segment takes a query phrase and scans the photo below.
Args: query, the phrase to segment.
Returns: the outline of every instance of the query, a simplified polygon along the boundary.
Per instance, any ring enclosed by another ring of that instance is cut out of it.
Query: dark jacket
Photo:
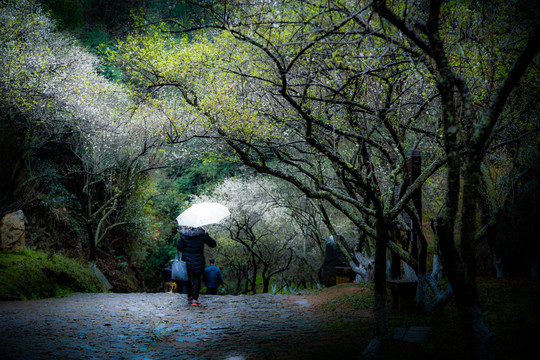
[[[163,281],[166,282],[170,282],[172,281],[171,274],[171,269],[169,267],[165,267],[162,271]]]
[[[223,279],[221,271],[218,267],[214,265],[209,265],[204,271],[204,282],[206,286],[212,288],[216,288],[220,285],[223,285]]]
[[[212,248],[216,246],[216,241],[209,236],[207,232],[200,228],[193,229],[187,228],[183,228],[177,246],[178,251],[182,252],[182,258],[186,263],[188,272],[194,274],[203,274],[205,266],[204,247],[205,244]]]

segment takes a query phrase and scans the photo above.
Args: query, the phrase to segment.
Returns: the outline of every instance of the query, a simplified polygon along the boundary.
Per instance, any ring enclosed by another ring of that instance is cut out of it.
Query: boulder
[[[23,250],[25,246],[25,237],[24,214],[22,210],[5,215],[0,222],[0,251],[5,253],[18,252]]]
[[[94,274],[97,278],[101,284],[106,290],[107,291],[111,290],[113,286],[110,283],[105,276],[98,268],[95,262],[89,262],[89,264],[88,264],[90,272]]]

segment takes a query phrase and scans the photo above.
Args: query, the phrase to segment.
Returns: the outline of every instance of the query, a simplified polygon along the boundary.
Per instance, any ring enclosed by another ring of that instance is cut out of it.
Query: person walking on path
[[[186,262],[189,278],[186,283],[188,300],[192,305],[196,306],[200,305],[199,298],[199,293],[201,285],[201,278],[205,267],[204,244],[212,248],[216,246],[216,242],[203,228],[183,228],[180,234],[180,238],[177,244],[178,251],[182,252],[182,259]]]
[[[163,282],[164,292],[172,292],[172,287],[171,270],[168,266],[168,264],[165,264],[165,266],[162,271]]]
[[[217,295],[218,286],[223,286],[224,283],[221,271],[219,267],[215,266],[215,261],[212,257],[209,261],[209,266],[205,268],[204,275],[204,282],[207,288],[207,294],[212,295]]]

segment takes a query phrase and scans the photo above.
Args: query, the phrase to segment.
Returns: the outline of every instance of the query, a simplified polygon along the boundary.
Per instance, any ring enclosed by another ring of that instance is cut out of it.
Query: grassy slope
[[[62,296],[75,292],[100,292],[104,290],[100,283],[88,270],[85,266],[74,260],[55,254],[51,255],[26,249],[22,252],[9,254],[0,254],[0,300],[23,300]]]

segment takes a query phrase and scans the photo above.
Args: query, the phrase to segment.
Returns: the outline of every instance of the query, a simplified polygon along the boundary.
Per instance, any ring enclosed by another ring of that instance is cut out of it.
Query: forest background
[[[321,271],[327,238],[332,234],[347,263],[356,260],[356,253],[368,258],[378,249],[374,264],[375,293],[382,297],[387,255],[405,260],[421,277],[429,275],[433,257],[443,252],[444,269],[464,309],[476,305],[475,275],[537,277],[540,252],[539,231],[538,102],[538,11],[532,1],[504,2],[376,2],[348,1],[329,2],[125,1],[50,1],[8,1],[1,3],[2,64],[0,215],[22,210],[25,214],[27,248],[98,264],[117,292],[160,291],[162,266],[174,256],[177,235],[176,216],[194,202],[210,200],[226,204],[233,214],[227,221],[209,229],[220,245],[209,253],[223,269],[229,293],[252,293],[287,287],[313,287],[322,282]],[[409,164],[414,153],[421,154],[422,165],[417,175]]]

